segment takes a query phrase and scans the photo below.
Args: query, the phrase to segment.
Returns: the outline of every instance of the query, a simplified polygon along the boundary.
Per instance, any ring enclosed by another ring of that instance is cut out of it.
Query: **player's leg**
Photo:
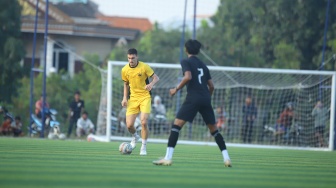
[[[140,117],[141,123],[141,131],[142,145],[140,151],[140,155],[147,155],[146,144],[147,146],[147,141],[149,133],[148,128],[148,123],[147,123],[148,121],[149,113],[141,113]]]
[[[151,112],[151,98],[149,97],[147,98],[146,98],[141,101],[140,102],[140,109],[141,113],[140,117],[142,129],[141,128],[142,145],[140,151],[140,155],[147,155],[147,151],[146,148],[149,131],[148,128],[148,119]]]
[[[169,138],[168,139],[168,143],[166,151],[166,154],[164,158],[159,160],[153,161],[153,164],[158,165],[171,165],[172,163],[172,159],[174,151],[174,149],[178,140],[180,130],[181,130],[184,124],[188,121],[192,121],[196,115],[198,110],[194,103],[193,103],[187,99],[183,104],[177,114],[176,118],[173,123]]]
[[[126,118],[126,125],[128,130],[132,135],[136,133],[136,130],[134,124],[135,120],[138,115],[139,114],[130,114],[132,115],[127,115]]]
[[[213,109],[210,102],[203,107],[202,108],[201,107],[199,111],[202,116],[204,121],[207,125],[212,136],[214,137],[217,144],[222,154],[224,161],[225,168],[226,167],[232,167],[231,162],[226,146],[224,139],[220,132],[219,132],[217,127],[215,123],[215,117]]]
[[[140,138],[134,126],[135,119],[137,118],[138,114],[129,114],[131,115],[126,115],[126,125],[129,132],[131,133],[132,137],[131,143],[133,150],[136,146],[136,143],[139,139]]]
[[[140,111],[140,107],[139,106],[138,101],[131,98],[128,101],[126,115],[126,125],[128,130],[132,135],[132,139],[131,143],[133,150],[136,146],[136,143],[139,139],[140,138],[134,126],[134,123]]]
[[[179,133],[186,121],[181,119],[175,119],[168,139],[168,143],[167,145],[165,157],[161,159],[153,161],[153,164],[158,165],[170,166],[172,163],[172,159],[174,151],[174,149],[177,143],[179,135]]]
[[[222,154],[225,166],[228,167],[232,167],[231,162],[231,160],[228,153],[224,139],[220,132],[218,130],[215,124],[207,124],[208,127],[211,134],[214,138]]]

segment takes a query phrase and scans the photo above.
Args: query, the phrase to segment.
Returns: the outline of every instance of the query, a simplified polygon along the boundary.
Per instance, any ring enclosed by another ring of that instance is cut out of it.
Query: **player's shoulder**
[[[140,61],[139,62],[139,67],[144,67],[146,69],[151,69],[151,66],[147,63]]]
[[[188,64],[190,63],[188,62],[190,62],[188,58],[183,59],[181,60],[181,64],[182,66]]]
[[[139,61],[138,64],[139,67],[150,67],[149,64],[146,63],[142,61]]]
[[[128,63],[122,67],[122,71],[124,71],[130,68]]]

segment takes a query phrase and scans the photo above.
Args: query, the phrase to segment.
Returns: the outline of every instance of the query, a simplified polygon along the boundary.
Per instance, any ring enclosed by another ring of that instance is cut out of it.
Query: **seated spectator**
[[[217,107],[215,112],[216,122],[217,127],[219,131],[226,131],[226,124],[225,126],[226,120],[226,114],[223,107],[219,106],[220,107]]]
[[[4,115],[3,116],[3,120],[6,120],[7,117],[11,119],[12,122],[13,120],[14,119],[12,114],[8,112],[8,111],[5,107],[1,106],[0,107],[0,114]]]
[[[13,133],[14,137],[17,137],[22,135],[22,125],[20,116],[16,116],[15,119],[16,120],[12,122],[11,126]]]
[[[40,98],[37,102],[36,100],[35,107],[35,114],[38,118],[42,118],[42,114],[41,113],[43,109],[43,107],[45,108],[49,108],[49,103],[48,105],[46,98],[45,101],[45,105],[43,105],[43,97],[42,94]]]
[[[12,133],[11,126],[11,118],[9,117],[5,117],[4,123],[3,121],[1,128],[0,126],[0,133],[3,135],[10,135]]]
[[[276,128],[275,132],[276,140],[284,135],[286,136],[291,127],[294,116],[294,112],[293,105],[292,103],[287,103],[285,108],[282,113],[281,113],[276,125],[275,130]]]
[[[154,98],[153,111],[155,115],[166,115],[166,109],[164,105],[162,103],[161,97],[157,95]]]
[[[160,96],[156,95],[154,98],[154,103],[152,107],[152,112],[151,123],[153,127],[154,130],[153,131],[154,134],[160,134],[160,129],[163,129],[163,127],[166,122],[166,109],[164,104],[162,104],[162,101]]]
[[[77,127],[76,131],[77,137],[80,137],[86,135],[90,133],[94,133],[94,126],[90,119],[88,118],[88,114],[85,110],[82,114],[81,119],[80,117],[77,121]]]

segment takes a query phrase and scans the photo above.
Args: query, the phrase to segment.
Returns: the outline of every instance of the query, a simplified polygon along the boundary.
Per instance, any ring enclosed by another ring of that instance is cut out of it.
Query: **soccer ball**
[[[90,133],[87,137],[87,141],[90,142],[94,142],[95,140],[94,135]]]
[[[132,153],[132,147],[130,143],[124,142],[120,144],[119,149],[120,153],[126,155],[128,155]]]
[[[57,139],[57,135],[53,134],[54,133],[49,133],[48,135],[48,139]]]
[[[65,134],[62,133],[58,135],[58,138],[61,140],[65,140],[66,138]]]

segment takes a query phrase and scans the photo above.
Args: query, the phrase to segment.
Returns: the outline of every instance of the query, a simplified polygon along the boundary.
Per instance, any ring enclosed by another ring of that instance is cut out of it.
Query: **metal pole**
[[[184,52],[184,48],[185,34],[186,17],[187,7],[187,0],[185,0],[184,15],[182,31],[180,43],[180,59],[179,57],[180,62],[182,61]],[[177,94],[176,109],[175,114],[177,114],[180,104],[181,94],[181,90],[177,92]],[[181,77],[178,77],[177,83],[178,81],[178,84],[181,80]]]
[[[180,43],[180,62],[183,58],[184,50],[185,32],[186,20],[187,4],[187,0],[185,0],[184,15],[183,23],[182,27],[182,31]]]
[[[45,24],[44,41],[44,59],[43,64],[44,62],[43,73],[43,90],[42,113],[42,123],[41,138],[45,137],[44,136],[45,120],[46,118],[44,112],[45,109],[44,109],[46,102],[46,67],[47,63],[46,60],[47,52],[48,34],[48,18],[49,0],[46,0],[45,3]]]
[[[194,0],[194,8],[193,23],[193,38],[195,41],[196,37],[196,18],[197,4],[197,0]]]
[[[29,133],[30,137],[32,132],[31,128],[31,124],[33,121],[32,116],[31,116],[33,113],[33,108],[34,90],[34,71],[35,61],[36,43],[36,35],[37,31],[38,17],[38,12],[39,0],[37,0],[36,3],[35,17],[34,28],[33,42],[32,57],[31,63],[30,78],[30,106],[29,110],[30,114],[29,131]]]
[[[106,128],[106,137],[107,135],[106,141],[109,142],[110,142],[111,138],[111,127],[112,119],[111,121],[112,107],[112,86],[113,82],[112,80],[113,66],[111,62],[108,62],[107,82],[107,110],[106,119],[107,123]]]
[[[330,4],[330,0],[328,0],[326,12],[325,26],[324,29],[324,38],[322,52],[322,60],[320,68],[320,70],[324,70],[324,65],[325,65],[324,61],[325,57],[325,51],[327,40],[327,34],[328,26],[329,14]],[[320,75],[320,82],[319,86],[320,84],[319,93],[319,99],[317,100],[322,100],[322,79]]]

